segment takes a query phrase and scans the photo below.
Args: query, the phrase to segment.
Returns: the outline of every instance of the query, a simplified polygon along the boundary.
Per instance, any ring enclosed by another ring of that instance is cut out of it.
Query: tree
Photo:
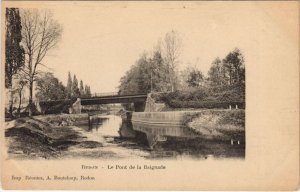
[[[43,101],[52,100],[58,100],[67,98],[67,94],[66,89],[60,81],[55,77],[54,77],[52,73],[47,72],[47,73],[42,74],[41,77],[38,78],[36,82],[36,92],[37,90],[36,96],[39,100]]]
[[[17,112],[19,117],[20,117],[21,108],[22,100],[22,96],[24,89],[24,88],[27,84],[28,83],[25,79],[24,81],[24,74],[20,73],[21,74],[17,74],[16,78],[17,86],[15,89],[18,95],[19,101]]]
[[[245,75],[244,57],[241,52],[238,48],[235,48],[234,50],[227,55],[223,61],[225,67],[228,73],[229,77],[229,83],[230,85],[235,84],[240,84],[244,82],[245,76]]]
[[[22,38],[21,31],[22,30],[20,14],[19,13],[19,9],[15,8],[6,8],[6,21],[5,19],[6,27],[5,50],[5,87],[10,89],[9,113],[12,117],[13,107],[13,97],[14,91],[12,90],[13,84],[13,76],[18,73],[23,66],[25,57],[24,56],[24,50],[22,46],[21,45]]]
[[[147,57],[146,53],[142,54],[136,62],[124,76],[120,79],[119,94],[133,94],[148,93],[152,91],[157,91],[155,92],[163,91],[167,91],[170,84],[168,77],[166,75],[168,71],[168,68],[162,57],[161,53],[157,49],[151,58]]]
[[[76,75],[73,76],[72,91],[72,97],[78,98],[80,96],[80,92],[78,86],[78,81],[76,77]]]
[[[66,89],[68,98],[70,99],[72,95],[72,83],[73,85],[72,80],[71,74],[69,71],[68,76],[67,86]]]
[[[62,31],[62,28],[59,23],[52,18],[52,14],[47,11],[39,11],[35,9],[24,9],[22,12],[22,41],[24,46],[26,63],[23,71],[26,75],[25,79],[28,81],[29,87],[29,116],[32,116],[33,98],[33,90],[34,82],[37,80],[38,76],[41,72],[38,67],[44,65],[42,62],[49,50],[56,46],[60,39]]]
[[[198,70],[194,68],[189,72],[187,81],[185,82],[187,82],[189,87],[199,87],[204,78],[204,77],[201,71]]]
[[[144,68],[148,66],[149,66],[147,60],[146,54],[144,52],[136,62],[135,65],[131,66],[130,70],[126,72],[126,73],[120,80],[119,93],[122,94],[136,94],[144,92],[149,92],[151,88],[150,84],[151,78],[151,74]]]
[[[208,73],[209,78],[210,82],[214,85],[222,85],[226,84],[227,79],[226,74],[226,72],[223,64],[221,60],[220,60],[218,56],[214,61],[213,61]]]
[[[80,95],[82,96],[86,95],[85,94],[83,83],[83,82],[84,81],[80,80],[80,89],[79,87]]]
[[[176,73],[177,67],[181,53],[182,46],[182,42],[180,38],[178,33],[173,30],[172,30],[165,35],[164,44],[163,42],[165,56],[165,60],[167,64],[169,69],[169,73],[168,73],[171,85],[171,91],[173,92],[176,87]]]
[[[87,97],[91,97],[91,91],[89,86],[85,85],[85,96]]]
[[[151,76],[151,83],[152,91],[160,92],[164,92],[168,91],[168,87],[172,86],[171,85],[166,74],[168,74],[168,68],[163,58],[159,49],[158,49],[154,51],[153,57],[149,59],[150,64]]]

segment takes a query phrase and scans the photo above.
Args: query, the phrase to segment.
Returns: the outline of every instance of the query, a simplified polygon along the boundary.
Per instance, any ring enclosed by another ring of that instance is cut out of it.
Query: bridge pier
[[[78,99],[74,102],[76,103],[73,103],[71,108],[69,109],[69,113],[76,114],[81,114],[82,107],[81,103],[81,99],[80,98],[76,98]]]
[[[135,102],[134,105],[134,111],[137,112],[144,112],[145,110],[145,102]]]

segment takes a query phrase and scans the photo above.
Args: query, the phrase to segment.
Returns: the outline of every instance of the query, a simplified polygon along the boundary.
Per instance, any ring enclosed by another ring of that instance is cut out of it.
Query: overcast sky
[[[218,56],[222,58],[237,46],[245,56],[246,66],[263,62],[262,51],[268,49],[272,49],[275,44],[288,48],[289,44],[287,33],[291,36],[295,33],[279,27],[271,18],[272,14],[272,8],[268,13],[264,7],[252,2],[234,2],[230,3],[218,2],[149,2],[145,3],[129,2],[93,2],[89,3],[75,2],[67,2],[59,4],[55,1],[42,5],[53,11],[54,17],[63,27],[63,35],[59,44],[46,58],[44,62],[61,81],[66,85],[68,70],[90,86],[93,92],[106,92],[117,91],[119,80],[144,51],[151,51],[158,40],[171,30],[175,30],[180,33],[183,44],[181,62],[179,69],[185,68],[189,63],[199,69],[206,74],[214,58]],[[271,56],[276,55],[276,50],[267,54]],[[294,16],[287,12],[287,17]],[[277,12],[280,5],[274,8]]]

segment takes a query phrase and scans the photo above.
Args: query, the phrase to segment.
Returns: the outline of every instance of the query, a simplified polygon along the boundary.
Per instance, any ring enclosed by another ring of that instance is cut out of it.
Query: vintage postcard
[[[1,143],[1,182],[3,189],[133,190],[298,190],[299,184],[299,1],[3,1],[1,20]]]

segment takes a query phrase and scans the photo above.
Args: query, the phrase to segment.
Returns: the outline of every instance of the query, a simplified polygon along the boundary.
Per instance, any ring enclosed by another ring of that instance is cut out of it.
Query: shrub
[[[228,108],[230,104],[234,108],[236,104],[240,108],[245,108],[245,85],[229,85],[227,86],[201,87],[197,88],[193,88],[187,91],[178,91],[166,93],[153,93],[152,98],[157,102],[163,102],[173,108]]]

